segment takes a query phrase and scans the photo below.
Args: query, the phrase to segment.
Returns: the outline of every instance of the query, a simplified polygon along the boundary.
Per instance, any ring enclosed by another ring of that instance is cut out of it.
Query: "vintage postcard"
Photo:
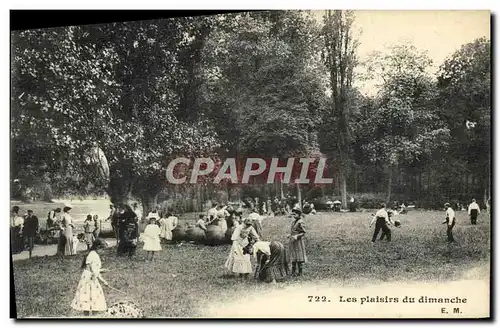
[[[12,299],[16,318],[313,318],[412,318],[441,319],[490,318],[491,262],[491,48],[489,11],[366,11],[333,9],[221,12],[177,12],[120,19],[120,12],[88,14],[89,22],[23,28],[13,17],[11,32],[11,101],[10,118]],[[29,17],[17,12],[17,21],[31,22]],[[56,13],[67,18],[79,12]],[[44,12],[48,24],[52,13]]]

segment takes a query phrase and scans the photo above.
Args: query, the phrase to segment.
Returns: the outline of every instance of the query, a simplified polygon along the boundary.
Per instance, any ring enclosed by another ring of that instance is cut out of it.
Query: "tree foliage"
[[[106,190],[114,201],[124,201],[131,196],[142,199],[147,208],[154,206],[160,191],[211,196],[207,190],[215,175],[201,177],[198,184],[206,189],[193,189],[186,186],[169,186],[165,178],[165,166],[175,157],[212,157],[218,169],[226,157],[279,157],[329,157],[329,173],[338,178],[334,186],[345,201],[348,192],[361,191],[368,186],[387,186],[388,199],[393,188],[402,189],[418,180],[419,189],[434,188],[436,194],[444,192],[438,186],[449,185],[463,193],[475,192],[490,185],[491,89],[490,40],[479,39],[465,45],[447,58],[436,75],[430,72],[431,61],[427,54],[407,43],[392,46],[385,52],[373,53],[366,64],[366,78],[379,82],[377,95],[362,94],[356,86],[357,36],[354,26],[355,14],[350,11],[326,11],[322,21],[308,11],[260,11],[255,12],[85,26],[77,26],[12,32],[12,75],[11,110],[12,175],[27,185],[39,185],[42,193],[86,193]],[[97,162],[91,158],[104,158],[108,171],[95,168]],[[464,190],[469,178],[481,188]],[[424,175],[434,177],[433,183],[422,183]],[[222,182],[219,193],[230,187]],[[466,175],[466,183],[455,176]]]

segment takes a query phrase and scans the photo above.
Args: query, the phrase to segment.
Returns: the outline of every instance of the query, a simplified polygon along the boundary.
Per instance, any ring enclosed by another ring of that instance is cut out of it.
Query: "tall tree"
[[[16,80],[13,84],[13,141],[24,143],[30,135],[45,146],[44,152],[55,163],[72,164],[77,172],[83,173],[83,154],[97,143],[108,159],[110,168],[110,179],[107,190],[113,202],[124,202],[131,194],[142,199],[146,209],[154,205],[156,196],[165,185],[163,168],[176,153],[187,157],[209,153],[217,146],[216,135],[208,122],[201,120],[183,121],[178,112],[181,107],[177,84],[185,70],[175,58],[185,45],[185,37],[190,27],[183,24],[182,20],[164,20],[154,22],[138,22],[108,25],[73,27],[16,33],[14,37],[14,68]],[[57,170],[68,171],[66,167]]]
[[[391,198],[394,174],[401,165],[412,166],[421,163],[435,155],[435,151],[447,143],[449,135],[449,129],[439,118],[436,107],[433,103],[435,98],[435,86],[427,70],[431,63],[428,56],[410,44],[392,46],[387,53],[373,53],[369,59],[368,72],[375,78],[381,80],[380,90],[371,113],[363,123],[361,129],[364,133],[365,138],[368,142],[362,147],[366,156],[373,162],[382,164],[385,168],[387,173],[387,203]]]
[[[357,64],[356,54],[358,42],[355,36],[353,26],[355,12],[338,10],[333,11],[327,10],[324,16],[323,38],[324,42],[323,58],[329,73],[329,85],[331,92],[330,109],[324,117],[321,150],[332,158],[337,158],[338,173],[340,180],[340,189],[342,206],[347,208],[347,176],[349,172],[349,165],[352,139],[349,118],[348,95],[351,90],[354,76],[354,69]]]
[[[491,63],[491,41],[482,37],[464,45],[450,56],[440,67],[438,74],[438,88],[439,94],[437,98],[440,109],[440,116],[447,124],[451,130],[452,140],[448,154],[450,162],[462,163],[460,171],[455,171],[454,175],[466,175],[478,180],[477,187],[473,191],[478,199],[484,191],[485,201],[491,197]],[[480,194],[478,188],[483,189]]]

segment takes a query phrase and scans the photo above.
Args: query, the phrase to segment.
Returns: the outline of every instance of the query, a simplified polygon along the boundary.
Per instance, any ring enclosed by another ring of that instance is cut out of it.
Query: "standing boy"
[[[447,223],[447,242],[450,243],[455,242],[452,231],[454,226],[455,226],[455,212],[451,207],[449,203],[445,203],[446,213],[446,219],[443,223],[443,224]]]

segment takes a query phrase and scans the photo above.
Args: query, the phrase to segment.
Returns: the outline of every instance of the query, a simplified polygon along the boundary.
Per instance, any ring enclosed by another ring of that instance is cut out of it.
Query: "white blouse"
[[[253,250],[254,256],[256,259],[258,251],[260,251],[265,254],[269,256],[270,256],[271,252],[270,251],[270,242],[264,241],[257,241],[253,246]]]

